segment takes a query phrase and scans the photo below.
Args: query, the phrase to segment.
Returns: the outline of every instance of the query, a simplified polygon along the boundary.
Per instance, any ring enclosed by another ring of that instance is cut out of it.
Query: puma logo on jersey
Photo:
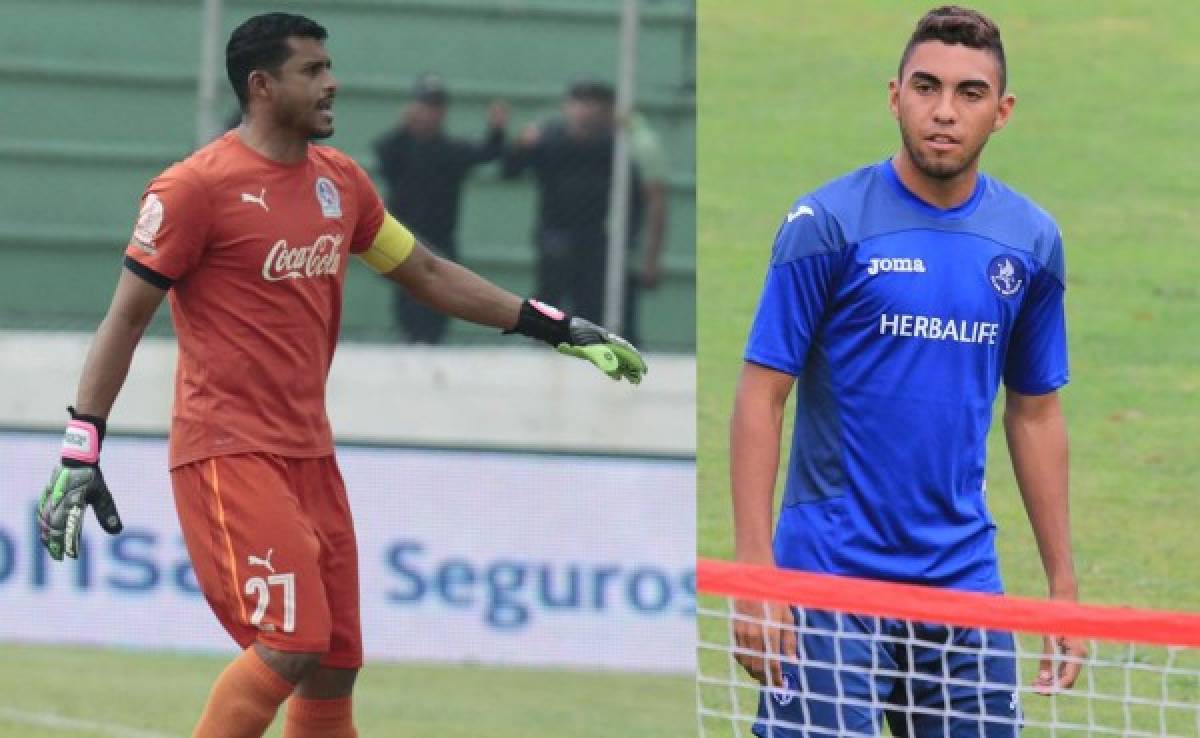
[[[250,554],[247,558],[247,562],[249,566],[261,566],[267,568],[272,574],[276,573],[270,559],[273,554],[273,547],[267,551],[265,558],[261,558]]]
[[[882,273],[891,272],[926,273],[926,267],[924,261],[920,258],[873,258],[869,260],[867,273],[872,276]]]
[[[790,223],[798,218],[806,215],[815,217],[815,212],[810,206],[804,205],[800,205],[795,210],[788,213],[787,216],[787,222]]]
[[[254,203],[260,205],[265,211],[269,212],[269,209],[265,201],[265,188],[263,188],[258,196],[248,193],[241,193],[241,201],[245,203]]]

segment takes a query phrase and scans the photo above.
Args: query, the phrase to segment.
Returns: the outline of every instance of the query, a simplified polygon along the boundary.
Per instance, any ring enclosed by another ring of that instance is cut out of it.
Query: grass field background
[[[1010,88],[1019,100],[1009,128],[991,139],[982,167],[1038,201],[1055,216],[1065,234],[1072,383],[1062,392],[1072,446],[1071,487],[1076,561],[1082,598],[1088,602],[1200,611],[1200,546],[1191,525],[1200,509],[1200,205],[1196,135],[1200,103],[1194,84],[1200,70],[1200,18],[1188,2],[1028,2],[979,3],[1000,25],[1008,53]],[[853,0],[831,3],[761,0],[747,4],[700,0],[699,68],[698,545],[701,556],[732,557],[727,427],[743,344],[778,224],[794,199],[842,173],[893,154],[900,139],[886,105],[886,87],[911,28],[931,3]],[[1000,433],[993,427],[989,458],[988,499],[999,526],[999,551],[1007,588],[1013,594],[1044,596],[1045,582]],[[704,623],[702,636],[719,639],[719,623]]]
[[[607,738],[611,736],[645,736],[649,738],[681,738],[695,734],[691,679],[683,677],[398,664],[367,664],[356,690],[357,726],[362,737],[493,738]],[[7,738],[92,738],[164,738],[189,736],[211,684],[228,660],[224,657],[78,648],[50,648],[4,644],[0,649],[0,736]],[[276,738],[282,734],[281,717],[267,735]]]

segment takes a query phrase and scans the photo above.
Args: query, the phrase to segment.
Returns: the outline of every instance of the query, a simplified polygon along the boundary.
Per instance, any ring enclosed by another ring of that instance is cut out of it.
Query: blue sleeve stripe
[[[1015,382],[1005,381],[1005,387],[1021,394],[1035,396],[1048,394],[1055,391],[1069,383],[1069,375],[1065,373],[1052,380],[1047,382],[1028,385],[1021,385]]]
[[[799,367],[795,366],[789,361],[775,357],[769,357],[757,352],[747,351],[744,357],[745,361],[756,364],[770,370],[776,371],[790,375],[794,377],[798,375],[800,371]]]

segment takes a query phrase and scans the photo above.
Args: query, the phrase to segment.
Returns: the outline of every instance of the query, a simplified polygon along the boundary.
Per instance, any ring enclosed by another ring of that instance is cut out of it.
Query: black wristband
[[[556,308],[528,299],[522,303],[516,326],[512,329],[504,332],[506,334],[517,333],[547,342],[553,346],[571,342],[569,329],[570,317]]]
[[[96,427],[100,443],[102,444],[106,433],[106,420],[97,416],[77,413],[73,406],[68,406],[68,411],[72,419],[79,420],[90,423]]]

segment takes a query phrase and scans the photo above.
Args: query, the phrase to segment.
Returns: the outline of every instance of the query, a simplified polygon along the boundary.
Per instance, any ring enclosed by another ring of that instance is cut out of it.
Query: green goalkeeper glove
[[[545,341],[555,347],[561,353],[587,360],[614,380],[626,379],[633,384],[638,384],[648,369],[640,354],[635,347],[623,338],[583,318],[569,316],[558,309],[535,300],[529,299],[522,304],[517,324],[509,333],[515,332]]]
[[[55,469],[39,500],[37,512],[40,539],[54,560],[62,560],[63,556],[77,558],[85,508],[90,504],[102,528],[109,534],[119,534],[123,528],[115,503],[106,485],[98,464],[99,449],[104,430],[104,420],[97,418],[79,415],[71,408],[72,419],[69,423],[64,437],[61,463]]]

